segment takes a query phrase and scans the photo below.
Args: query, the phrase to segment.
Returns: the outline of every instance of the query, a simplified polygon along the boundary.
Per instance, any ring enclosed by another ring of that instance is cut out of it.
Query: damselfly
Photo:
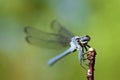
[[[84,62],[84,48],[87,51],[90,46],[89,47],[88,43],[90,40],[90,36],[87,35],[83,36],[75,36],[69,31],[65,28],[58,22],[54,20],[53,22],[52,20],[51,27],[53,31],[53,33],[50,33],[42,31],[32,27],[27,26],[24,30],[26,34],[26,41],[29,43],[34,44],[40,46],[46,46],[46,48],[48,44],[56,44],[56,46],[60,45],[61,47],[64,46],[69,46],[71,47],[67,49],[67,50],[51,59],[48,61],[48,65],[52,65],[60,59],[69,54],[73,52],[78,51],[78,58],[80,62],[81,67],[82,66],[82,62]],[[41,45],[42,44],[44,45]]]

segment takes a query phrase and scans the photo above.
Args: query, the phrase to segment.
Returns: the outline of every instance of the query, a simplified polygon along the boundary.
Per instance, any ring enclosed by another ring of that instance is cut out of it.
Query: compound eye
[[[89,35],[86,35],[87,39],[87,41],[91,41],[89,40],[91,39]]]
[[[76,38],[76,41],[79,42],[80,42],[80,38]]]

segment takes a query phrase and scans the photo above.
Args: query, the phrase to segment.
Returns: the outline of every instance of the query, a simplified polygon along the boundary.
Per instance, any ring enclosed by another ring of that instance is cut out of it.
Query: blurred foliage
[[[62,25],[65,25],[67,29],[79,36],[87,34],[91,36],[92,40],[91,38],[90,45],[94,48],[95,48],[97,52],[95,70],[95,80],[118,80],[120,71],[119,69],[120,65],[119,60],[120,55],[119,53],[120,37],[119,39],[120,29],[120,9],[119,11],[120,5],[120,1],[118,0],[0,0],[0,55],[0,80],[85,80],[86,76],[86,72],[81,68],[78,62],[77,56],[77,52],[73,53],[72,54],[67,56],[51,67],[48,67],[46,63],[50,58],[54,57],[58,53],[63,51],[64,50],[58,51],[58,52],[53,49],[54,50],[39,48],[41,47],[36,47],[26,43],[25,38],[25,34],[23,30],[25,26],[29,26],[36,27],[42,30],[50,32],[50,22],[55,19],[59,21]]]

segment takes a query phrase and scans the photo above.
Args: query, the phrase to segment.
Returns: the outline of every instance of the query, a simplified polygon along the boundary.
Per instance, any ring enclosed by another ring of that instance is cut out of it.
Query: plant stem
[[[93,48],[89,48],[89,50],[87,52],[87,58],[89,62],[88,64],[89,66],[87,73],[87,80],[94,80],[94,70],[95,60],[96,52]]]

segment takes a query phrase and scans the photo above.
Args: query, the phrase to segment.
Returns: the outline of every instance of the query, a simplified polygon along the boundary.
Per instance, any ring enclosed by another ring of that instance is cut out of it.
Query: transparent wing
[[[51,27],[54,31],[56,33],[60,34],[69,39],[70,38],[74,36],[73,34],[64,27],[58,22],[55,20],[51,23]]]
[[[61,48],[69,45],[70,40],[72,36],[71,37],[71,33],[70,35],[66,32],[67,30],[62,27],[63,26],[58,25],[60,23],[57,23],[57,25],[56,24],[56,21],[54,24],[52,21],[52,25],[54,25],[54,26],[52,26],[54,28],[55,31],[55,29],[56,28],[56,30],[58,30],[58,34],[57,32],[52,33],[44,32],[38,29],[32,27],[26,26],[28,27],[24,27],[26,28],[24,29],[26,34],[27,34],[26,38],[27,42],[32,44],[35,45],[43,47],[54,48],[60,48],[61,46]],[[62,34],[65,33],[64,35]],[[55,24],[56,26],[56,27],[55,26]],[[64,33],[61,33],[62,32]],[[65,35],[66,34],[68,35]]]

